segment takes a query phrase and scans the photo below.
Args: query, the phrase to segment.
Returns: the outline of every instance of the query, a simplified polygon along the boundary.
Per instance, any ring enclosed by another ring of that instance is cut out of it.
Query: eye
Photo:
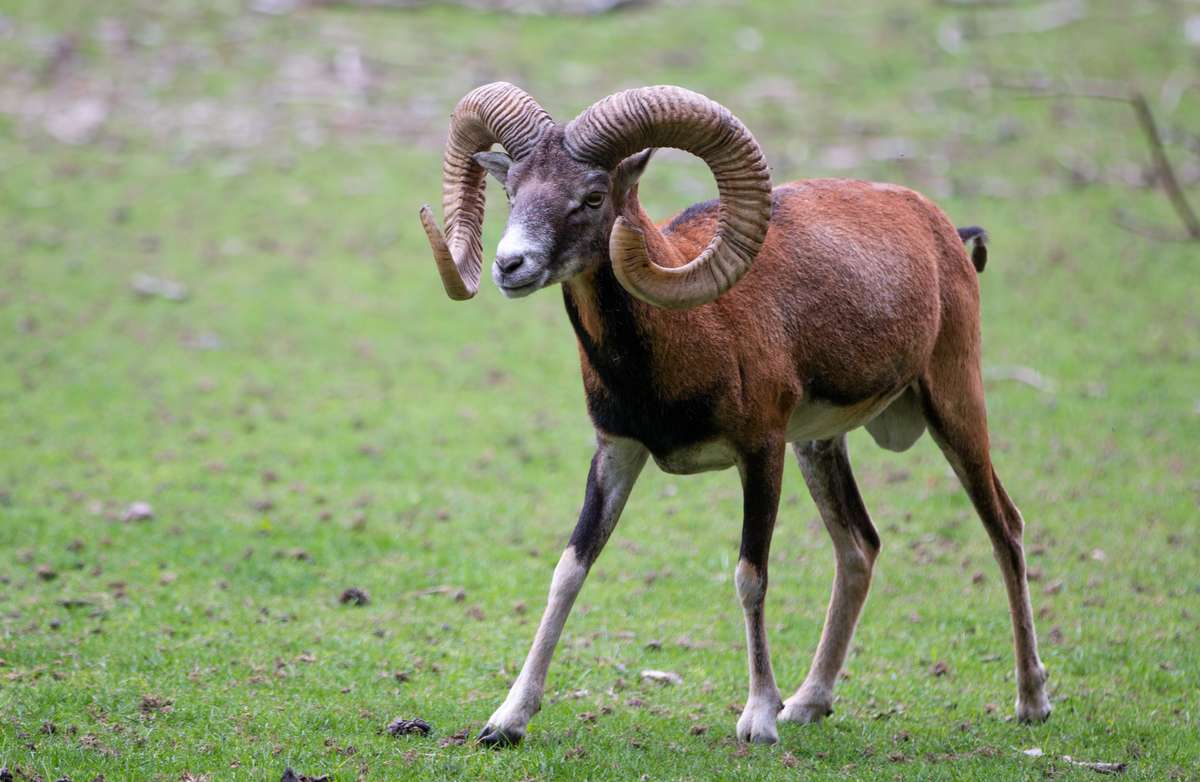
[[[606,195],[603,191],[593,191],[586,196],[583,202],[587,207],[595,209],[600,207],[604,202]]]

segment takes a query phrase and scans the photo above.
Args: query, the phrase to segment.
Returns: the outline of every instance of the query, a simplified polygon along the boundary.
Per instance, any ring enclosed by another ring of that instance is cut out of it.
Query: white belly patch
[[[830,439],[863,425],[877,416],[891,404],[895,396],[870,399],[849,406],[840,406],[822,402],[803,403],[794,410],[788,423],[786,437],[788,442]],[[678,449],[667,454],[654,455],[655,463],[666,473],[680,475],[726,469],[737,464],[737,452],[727,441],[717,439]]]
[[[852,405],[842,406],[816,401],[803,403],[794,410],[789,420],[787,428],[787,438],[788,442],[830,439],[860,426],[871,420],[889,405],[894,397],[883,397],[863,401]]]
[[[668,454],[654,456],[655,462],[665,472],[678,475],[704,472],[725,469],[736,464],[736,455],[733,449],[722,440],[713,440],[673,451]]]

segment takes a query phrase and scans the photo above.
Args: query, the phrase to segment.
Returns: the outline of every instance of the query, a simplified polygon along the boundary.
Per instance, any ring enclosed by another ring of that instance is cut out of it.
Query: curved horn
[[[514,159],[520,159],[529,153],[544,130],[554,124],[548,113],[529,95],[514,85],[503,82],[495,82],[474,89],[460,100],[452,114],[443,163],[443,207],[446,230],[443,236],[428,205],[421,207],[420,218],[430,243],[446,293],[453,300],[467,300],[477,293],[482,267],[481,235],[485,206],[485,170],[471,157],[475,153],[486,150],[498,141]]]
[[[702,253],[682,267],[662,267],[649,256],[642,231],[622,216],[617,218],[610,237],[610,253],[615,274],[626,289],[639,298],[663,307],[686,308],[712,301],[734,285],[749,268],[764,241],[771,212],[771,182],[768,168],[758,143],[744,125],[723,106],[702,95],[673,85],[630,89],[606,97],[583,112],[566,126],[565,143],[569,154],[582,161],[611,168],[624,158],[648,147],[676,147],[698,156],[707,163],[717,182],[719,194],[718,228],[714,237]]]

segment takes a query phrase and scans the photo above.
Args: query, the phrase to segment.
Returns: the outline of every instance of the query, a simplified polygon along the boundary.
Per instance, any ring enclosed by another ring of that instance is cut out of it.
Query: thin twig
[[[1177,179],[1173,168],[1166,154],[1158,127],[1144,95],[1138,91],[1132,91],[1130,98],[1144,132],[1150,140],[1160,180],[1177,212],[1184,223],[1191,238],[1200,241],[1200,223]]]
[[[1025,0],[937,0],[938,4],[951,7],[972,9],[979,8],[1010,8],[1014,6],[1025,4]]]
[[[1015,5],[979,10],[972,26],[971,33],[976,36],[1022,35],[1050,32],[1083,21],[1088,17],[1089,11],[1086,0],[1046,0],[1035,5]]]
[[[1046,393],[1055,393],[1055,383],[1033,368],[1024,366],[989,366],[984,369],[984,379],[991,381],[1016,381]]]
[[[1126,210],[1117,208],[1114,212],[1113,221],[1116,226],[1131,233],[1147,238],[1165,242],[1190,242],[1195,240],[1190,236],[1165,227],[1145,222],[1136,218]]]
[[[1154,159],[1157,177],[1183,224],[1190,240],[1200,241],[1200,222],[1177,178],[1173,167],[1166,153],[1158,126],[1144,94],[1140,91],[1122,84],[1104,81],[1088,81],[1074,84],[1069,87],[1061,87],[1044,80],[1001,82],[995,85],[999,88],[1024,92],[1031,98],[1083,98],[1121,102],[1131,106],[1150,147]],[[1138,232],[1147,235],[1146,228],[1142,227]],[[1123,226],[1135,231],[1131,223]],[[1152,238],[1164,238],[1160,234]]]

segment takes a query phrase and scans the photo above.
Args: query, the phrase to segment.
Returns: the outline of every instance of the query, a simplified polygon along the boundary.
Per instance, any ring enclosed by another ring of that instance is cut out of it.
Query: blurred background
[[[524,652],[552,565],[574,521],[592,448],[572,335],[556,289],[509,303],[488,283],[471,303],[446,301],[416,216],[421,203],[440,205],[440,158],[450,109],[472,87],[501,78],[522,86],[562,123],[616,89],[678,83],[726,104],[760,139],[777,181],[836,175],[901,183],[935,198],[958,225],[983,224],[993,237],[983,287],[985,371],[998,469],[1030,525],[1031,564],[1047,661],[1064,702],[1042,741],[1131,761],[1149,779],[1194,766],[1199,555],[1197,445],[1200,440],[1200,258],[1188,201],[1200,202],[1200,3],[1190,0],[877,0],[855,3],[640,0],[267,0],[54,2],[9,0],[0,5],[0,555],[9,565],[0,588],[0,758],[33,772],[105,773],[261,779],[289,757],[323,768],[395,763],[395,749],[372,731],[401,710],[427,716],[446,734],[487,717]],[[929,439],[905,455],[883,454],[858,433],[850,438],[860,482],[884,539],[885,559],[864,621],[842,717],[866,721],[869,741],[893,740],[874,716],[907,701],[914,758],[949,747],[1011,744],[998,717],[979,717],[982,733],[947,736],[936,718],[950,699],[972,714],[1010,698],[1006,609],[984,534]],[[549,735],[575,742],[575,711],[599,708],[616,662],[682,670],[687,686],[656,718],[681,737],[698,718],[715,727],[695,764],[729,763],[725,703],[743,696],[740,617],[730,583],[741,507],[733,473],[678,479],[648,470],[569,630],[595,646],[563,648],[550,687],[593,692],[538,717]],[[833,558],[798,475],[788,468],[771,601],[781,686],[795,686],[819,629]],[[701,162],[671,152],[656,158],[640,189],[650,214],[662,219],[716,192]],[[572,761],[555,742],[482,765],[448,746],[407,759],[414,774],[531,774]],[[818,776],[859,758],[854,735],[824,733],[803,761]],[[506,212],[492,183],[484,252],[490,261]],[[374,596],[361,611],[336,600],[351,585]],[[930,684],[928,665],[943,658],[962,676]],[[587,773],[605,777],[603,720]],[[361,755],[338,754],[351,733]]]

